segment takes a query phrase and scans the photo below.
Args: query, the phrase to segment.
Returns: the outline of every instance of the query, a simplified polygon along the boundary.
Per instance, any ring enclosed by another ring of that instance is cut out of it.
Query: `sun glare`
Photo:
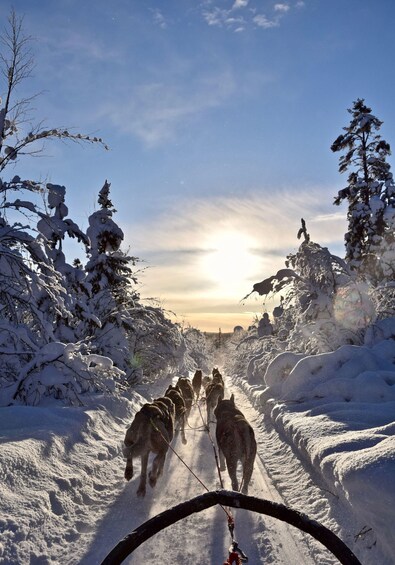
[[[212,235],[208,238],[205,246],[207,250],[207,254],[203,257],[201,266],[204,275],[212,281],[217,283],[217,293],[220,288],[222,294],[230,294],[242,292],[245,290],[246,279],[252,276],[257,269],[257,258],[250,249],[257,248],[257,242],[252,238],[244,234],[233,231],[228,231],[224,232],[218,232]]]

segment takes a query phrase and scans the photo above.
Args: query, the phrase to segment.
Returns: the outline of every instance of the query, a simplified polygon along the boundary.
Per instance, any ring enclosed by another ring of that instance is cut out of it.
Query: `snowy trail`
[[[313,482],[310,475],[288,446],[282,442],[277,433],[272,430],[270,425],[264,424],[263,415],[252,406],[249,398],[240,388],[231,384],[229,377],[226,382],[228,395],[234,393],[236,403],[254,428],[258,449],[251,486],[249,494],[284,504],[294,509],[305,513],[312,518],[320,521],[328,527],[332,528],[338,524],[328,523],[327,514],[330,510],[330,503],[325,503],[323,493]],[[262,561],[255,562],[282,564],[303,565],[315,564],[326,565],[338,564],[338,560],[324,547],[310,536],[287,524],[269,517],[254,515],[254,520],[261,525],[261,531],[258,527],[254,536],[254,543],[258,545],[262,544],[262,531],[265,535],[267,546]],[[325,511],[318,515],[315,507],[316,503],[323,505]],[[300,491],[301,482],[304,486],[304,491]]]
[[[154,489],[148,488],[145,499],[139,499],[136,494],[139,477],[139,462],[136,466],[135,477],[126,485],[121,476],[122,468],[118,475],[117,494],[99,525],[89,549],[79,564],[90,565],[99,563],[118,541],[146,520],[168,508],[205,492],[204,488],[174,454],[169,449],[163,475]],[[222,564],[227,557],[227,550],[231,541],[224,510],[217,506],[191,516],[171,526],[144,543],[124,563],[154,563],[164,561],[182,564],[201,562],[212,564]],[[240,509],[231,509],[235,519],[235,537],[247,555],[251,565],[263,563],[310,565],[316,563],[330,565],[338,561],[316,542],[294,528],[277,520]],[[180,455],[209,490],[220,489],[213,448],[207,433],[202,428],[202,419],[198,407],[194,406],[191,411],[187,433],[188,445],[183,445],[178,435],[172,445],[176,452]],[[257,413],[243,392],[238,388],[229,386],[229,378],[226,397],[235,392],[236,402],[257,430],[258,453],[249,494],[283,503],[262,462],[265,455],[261,440],[262,432],[258,429],[263,417]],[[225,471],[222,475],[225,489],[231,489],[228,475]],[[211,425],[213,440],[215,426]],[[205,406],[200,410],[205,417]]]
[[[270,433],[268,428],[264,423],[262,413],[257,411],[251,404],[250,400],[240,388],[231,384],[229,377],[226,381],[227,396],[234,393],[236,403],[254,428],[258,446],[258,450],[249,494],[288,505],[292,508],[308,514],[312,518],[320,520],[323,516],[318,517],[316,513],[312,515],[308,508],[312,500],[322,500],[322,493],[312,482],[311,477],[289,448],[281,440],[275,432]],[[270,517],[252,514],[256,527],[253,542],[258,546],[264,545],[261,561],[249,561],[253,563],[265,563],[305,565],[315,564],[326,565],[338,564],[338,560],[327,550],[310,536],[285,523]],[[275,470],[280,476],[283,481],[275,482],[272,474],[268,474],[268,469]],[[299,488],[294,490],[294,485],[300,485],[301,478],[305,488],[302,493]],[[295,497],[282,496],[291,491]]]

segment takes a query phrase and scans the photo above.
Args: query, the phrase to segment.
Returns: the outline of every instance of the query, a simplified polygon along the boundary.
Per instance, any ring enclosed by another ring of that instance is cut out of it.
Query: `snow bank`
[[[0,563],[38,564],[57,563],[79,563],[97,528],[97,524],[106,508],[105,501],[112,502],[115,488],[124,488],[124,464],[120,449],[126,426],[130,423],[132,416],[144,399],[135,392],[129,400],[107,396],[97,397],[90,407],[78,408],[53,406],[41,407],[15,406],[1,408],[0,414]]]
[[[343,346],[335,352],[312,356],[303,356],[285,352],[276,357],[268,367],[264,379],[266,387],[262,392],[257,386],[255,396],[262,408],[271,418],[277,427],[296,448],[304,459],[322,474],[330,490],[345,500],[366,523],[367,530],[372,529],[380,546],[391,564],[395,562],[395,545],[393,541],[393,526],[395,514],[395,360],[394,321],[386,321],[376,325],[367,335],[364,346]],[[254,396],[254,386],[250,392]]]

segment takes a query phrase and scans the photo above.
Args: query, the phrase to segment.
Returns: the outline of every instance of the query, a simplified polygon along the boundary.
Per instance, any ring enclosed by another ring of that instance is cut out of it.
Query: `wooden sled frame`
[[[103,560],[102,565],[118,565],[138,547],[148,539],[160,531],[194,513],[200,512],[217,504],[235,508],[240,508],[267,515],[285,522],[309,534],[323,545],[344,565],[362,565],[354,553],[330,530],[317,521],[311,519],[306,515],[282,504],[232,491],[221,490],[209,492],[179,504],[161,513],[142,524],[120,541]]]

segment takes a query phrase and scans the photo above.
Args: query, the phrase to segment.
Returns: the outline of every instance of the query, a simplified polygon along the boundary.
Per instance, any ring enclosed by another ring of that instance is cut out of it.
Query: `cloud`
[[[168,26],[168,22],[161,11],[157,8],[152,10],[153,14],[153,18],[154,24],[158,26],[163,29],[166,29]]]
[[[277,19],[273,20],[269,20],[265,15],[261,14],[257,15],[253,18],[254,23],[259,27],[266,29],[277,27],[279,26],[279,20]]]
[[[171,252],[176,255],[182,253],[185,260],[188,256],[195,257],[212,250],[212,234],[232,231],[242,233],[258,244],[254,248],[272,253],[278,249],[293,249],[299,245],[296,235],[300,226],[300,218],[303,217],[313,240],[328,246],[342,239],[346,224],[343,211],[332,212],[331,204],[324,205],[321,190],[266,190],[252,192],[242,197],[219,197],[202,200],[196,198],[177,202],[149,222],[133,228],[133,249],[138,245],[137,254],[143,257],[145,252]]]
[[[202,239],[195,239],[215,228],[223,230],[231,228],[237,229],[241,228],[251,235],[258,234],[263,246],[273,247],[273,240],[266,241],[267,237],[262,240],[261,236],[269,225],[273,232],[278,234],[281,240],[288,242],[294,240],[294,234],[284,229],[278,222],[290,222],[295,225],[295,233],[298,232],[301,214],[308,221],[322,221],[331,222],[336,221],[344,215],[341,211],[337,213],[332,212],[332,204],[323,204],[322,193],[328,190],[312,189],[306,190],[295,188],[291,189],[258,189],[251,191],[243,197],[221,196],[210,199],[191,199],[176,203],[161,214],[161,220],[166,226],[171,225],[173,233],[168,233],[163,241],[167,242],[167,238],[173,241],[179,241],[179,249],[206,249],[202,244]],[[187,233],[192,239],[180,240],[177,230]],[[198,241],[199,245],[190,246],[190,241]],[[328,233],[335,242],[337,235]]]
[[[93,38],[72,30],[67,33],[63,38],[56,37],[56,48],[58,52],[62,50],[80,57],[89,58],[98,62],[109,61],[116,58],[117,54],[113,49],[108,49],[108,46],[100,43],[97,38]]]
[[[226,70],[210,74],[204,74],[185,80],[181,82],[172,76],[158,77],[157,81],[146,82],[136,86],[129,92],[118,92],[116,100],[124,100],[122,104],[110,102],[103,104],[98,116],[110,120],[120,131],[134,135],[141,139],[145,145],[152,147],[174,138],[181,128],[188,126],[191,122],[212,109],[218,107],[234,93],[236,89],[235,81],[232,73]]]
[[[91,31],[89,30],[70,27],[69,22],[65,24],[57,22],[54,30],[51,24],[45,28],[45,32],[40,34],[40,44],[46,47],[47,51],[47,56],[60,58],[61,57],[68,57],[68,61],[72,55],[74,62],[81,66],[88,64],[101,63],[109,61],[116,61],[120,54],[119,50],[115,48],[113,44],[108,44],[105,39],[97,35],[92,35]],[[37,27],[40,28],[38,23]]]
[[[203,10],[203,17],[209,26],[217,26],[222,27],[228,16],[231,11],[218,8],[219,7],[215,7],[211,10]]]
[[[290,10],[290,6],[288,4],[284,3],[278,3],[274,5],[274,9],[275,11],[285,13],[289,11]]]
[[[162,300],[166,308],[188,316],[197,323],[195,314],[210,312],[217,315],[213,322],[222,314],[237,313],[238,317],[229,316],[229,323],[249,313],[262,310],[262,301],[249,300],[244,305],[240,303],[241,298],[251,291],[253,284],[271,275],[284,266],[286,255],[296,250],[301,242],[296,238],[302,216],[305,220],[312,240],[330,248],[331,252],[341,254],[343,247],[343,235],[346,230],[346,220],[344,212],[333,212],[330,203],[324,206],[323,194],[327,194],[328,190],[294,190],[257,190],[242,197],[221,197],[184,200],[170,205],[156,217],[147,222],[125,228],[125,246],[131,243],[132,252],[147,260],[152,267],[146,270],[143,279],[142,296],[154,296]],[[222,250],[224,241],[229,241],[229,249]],[[216,245],[226,255],[216,254]],[[243,244],[240,248],[237,244],[238,237]],[[248,262],[241,255],[243,249]]]
[[[258,8],[249,0],[234,0],[233,5],[229,8],[224,8],[217,6],[213,6],[209,2],[210,8],[205,8],[202,13],[205,20],[209,26],[215,26],[228,29],[234,32],[238,32],[243,31],[251,25],[262,29],[267,29],[279,27],[281,20],[291,9],[290,3],[284,2],[278,2],[274,4],[271,10],[273,12],[271,17],[263,13],[259,13]],[[303,1],[298,1],[295,6],[299,8],[305,5]],[[239,15],[238,17],[234,17],[234,12],[243,12],[243,15]]]
[[[232,10],[248,7],[246,6],[249,4],[249,0],[235,0],[234,4],[233,5]]]
[[[245,19],[241,16],[234,17],[233,10],[243,7],[243,2],[238,6],[234,6],[230,10],[222,9],[215,7],[210,10],[203,10],[203,17],[209,26],[226,27],[227,29],[231,29],[236,32],[244,28],[245,23]]]

